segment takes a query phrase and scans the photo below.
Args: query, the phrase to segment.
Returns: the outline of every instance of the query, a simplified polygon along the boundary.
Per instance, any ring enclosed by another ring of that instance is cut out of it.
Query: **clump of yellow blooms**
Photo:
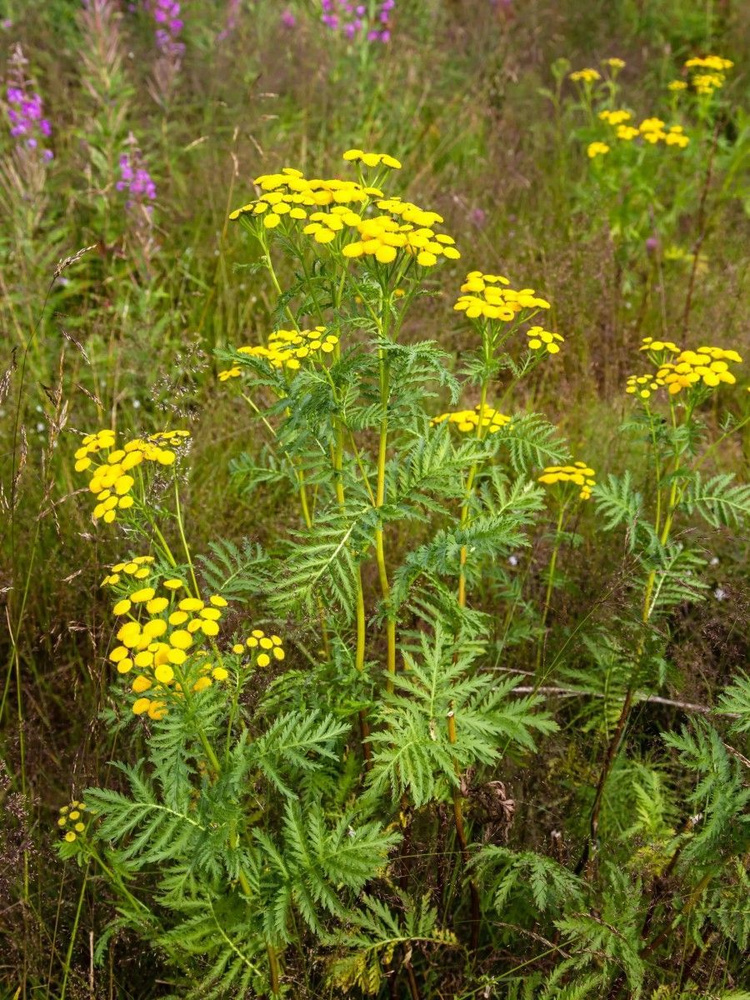
[[[599,119],[612,127],[617,138],[627,142],[640,138],[646,143],[653,145],[662,142],[667,145],[684,148],[691,142],[681,125],[667,126],[663,120],[653,117],[644,119],[639,126],[627,124],[632,118],[631,112],[624,110],[605,110],[599,112]],[[590,159],[609,152],[611,147],[605,142],[597,141],[589,144],[587,152]]]
[[[677,92],[682,91],[687,89],[688,85],[686,81],[680,79],[672,81],[668,84],[668,88],[670,91]]]
[[[307,358],[313,359],[321,354],[331,354],[339,342],[339,336],[328,332],[325,326],[319,326],[309,330],[277,330],[270,335],[268,345],[246,346],[238,348],[238,353],[267,360],[276,369],[299,370],[301,361]],[[231,368],[219,372],[219,380],[224,381],[241,375],[241,366],[235,363]]]
[[[644,141],[654,145],[661,141],[667,145],[685,148],[689,143],[689,138],[684,132],[684,128],[679,125],[674,125],[667,128],[664,122],[658,118],[647,118],[639,125],[639,132]]]
[[[724,384],[736,384],[736,377],[730,370],[730,363],[741,363],[743,358],[735,351],[712,346],[701,346],[696,350],[683,350],[672,342],[645,338],[640,350],[648,352],[657,368],[655,373],[628,377],[626,392],[645,400],[660,388],[666,388],[670,396],[675,396],[684,390],[705,388],[712,389]]]
[[[598,156],[605,155],[610,152],[611,147],[607,144],[599,141],[594,141],[587,146],[587,154],[590,159],[594,159]]]
[[[269,666],[273,660],[282,661],[286,658],[281,639],[278,635],[267,635],[262,629],[254,629],[244,644],[236,643],[232,648],[234,653],[238,655],[244,655],[248,650],[252,651],[255,665],[262,668]]]
[[[658,354],[665,351],[671,353],[676,354],[680,353],[680,348],[672,341],[657,339],[651,337],[647,337],[642,340],[640,351],[652,352]]]
[[[110,430],[104,430],[84,437],[82,445],[75,453],[75,469],[79,472],[88,472],[90,476],[88,490],[96,496],[97,504],[93,512],[94,519],[111,523],[116,519],[117,511],[131,508],[135,501],[132,494],[136,478],[130,472],[143,462],[151,462],[163,466],[171,466],[175,461],[177,448],[190,436],[188,431],[182,430],[159,432],[142,439],[134,439],[124,444],[122,448],[116,448],[116,433]],[[105,461],[95,465],[93,456],[100,458],[103,452],[108,452]]]
[[[63,834],[65,842],[72,843],[85,833],[87,816],[83,815],[88,811],[85,802],[74,800],[68,805],[61,807],[59,811],[60,815],[56,824]]]
[[[167,715],[170,699],[184,697],[183,684],[188,683],[190,695],[195,695],[230,677],[216,643],[229,602],[220,594],[213,594],[205,600],[192,596],[184,596],[185,584],[177,577],[163,578],[148,567],[153,557],[137,557],[142,561],[117,564],[105,581],[106,585],[117,588],[118,597],[112,608],[113,614],[122,620],[116,630],[117,644],[107,657],[121,675],[135,673],[130,688],[135,697],[131,712],[159,721]],[[281,638],[275,635],[268,637],[261,630],[255,630],[247,641],[247,649],[257,648],[256,666],[267,666],[271,659],[283,660],[285,656]],[[128,573],[131,565],[142,567],[154,577],[134,588],[120,573]],[[247,653],[246,646],[233,645],[233,653]]]
[[[726,71],[732,68],[734,64],[731,60],[715,55],[709,55],[704,57],[693,57],[686,61],[684,65],[691,77],[690,81],[697,94],[704,96],[711,96],[714,91],[723,87],[726,77]]]
[[[511,289],[509,280],[501,275],[485,274],[480,271],[471,271],[461,287],[461,293],[454,306],[454,310],[465,312],[468,319],[488,318],[509,322],[515,320],[525,310],[550,309],[550,303],[536,295],[535,289],[526,288],[518,290]]]
[[[122,575],[131,576],[137,579],[146,579],[151,573],[150,564],[154,563],[154,557],[150,556],[137,556],[125,562],[121,562],[113,565],[110,573],[102,581],[102,586],[115,586],[120,582]]]
[[[601,79],[601,74],[595,69],[589,67],[569,73],[569,78],[574,82],[582,82],[585,84],[589,84],[597,81]]]
[[[167,714],[166,694],[170,688],[177,694],[182,694],[182,687],[176,679],[175,668],[181,668],[191,656],[208,656],[203,647],[219,634],[221,619],[228,602],[221,594],[213,594],[207,602],[195,597],[178,597],[176,592],[184,586],[179,579],[167,579],[161,585],[167,594],[157,592],[157,587],[151,585],[130,590],[113,605],[113,612],[117,617],[126,618],[115,633],[119,643],[110,653],[108,658],[120,674],[129,674],[134,668],[138,671],[130,689],[139,696],[131,708],[136,715],[147,713],[151,719],[161,719]],[[226,680],[228,671],[205,660],[198,668],[198,679],[193,682],[192,691],[196,693],[210,686],[214,680]]]
[[[580,488],[579,499],[584,500],[590,499],[592,490],[595,485],[595,471],[589,467],[583,462],[577,461],[571,465],[545,467],[542,474],[538,478],[539,482],[549,485],[560,483],[571,483],[575,486]]]
[[[480,405],[473,410],[461,410],[444,413],[431,419],[430,423],[433,427],[446,421],[457,426],[458,430],[465,433],[476,433],[480,427],[490,433],[496,433],[503,427],[511,423],[510,417],[491,407],[485,405],[480,420]]]
[[[435,231],[435,226],[445,221],[438,213],[425,210],[396,196],[387,198],[379,187],[341,179],[305,178],[301,171],[286,166],[280,173],[259,176],[254,181],[263,193],[258,199],[232,212],[229,219],[260,217],[262,229],[273,229],[283,224],[308,220],[302,231],[320,245],[333,244],[332,249],[348,258],[373,258],[378,264],[389,265],[404,255],[421,267],[433,267],[441,258],[460,259],[453,237]],[[398,169],[402,165],[395,158],[383,153],[368,153],[353,148],[343,155],[347,162],[359,162],[369,167],[383,166]],[[382,214],[366,214],[374,205]]]
[[[365,166],[372,167],[376,167],[381,165],[394,169],[401,169],[402,165],[399,160],[387,154],[382,153],[364,152],[361,150],[354,148],[347,151],[343,154],[343,160],[351,162],[356,162],[361,161]]]
[[[533,326],[526,331],[526,335],[529,339],[528,346],[533,351],[545,349],[549,354],[557,354],[560,350],[560,343],[564,343],[564,338],[558,333],[544,330],[541,326]]]
[[[645,400],[650,398],[651,394],[665,385],[663,380],[653,375],[632,375],[628,377],[625,391],[629,394],[636,395],[640,398]]]
[[[600,120],[604,121],[613,126],[617,126],[626,122],[632,119],[632,113],[626,110],[621,109],[619,110],[604,110],[599,113]]]
[[[682,351],[673,362],[664,362],[657,372],[657,378],[662,379],[670,394],[674,395],[686,388],[700,384],[710,388],[717,388],[721,383],[736,384],[736,376],[730,371],[728,361],[739,363],[743,360],[738,353],[732,350],[727,351],[716,347],[703,346],[696,351],[688,350]]]

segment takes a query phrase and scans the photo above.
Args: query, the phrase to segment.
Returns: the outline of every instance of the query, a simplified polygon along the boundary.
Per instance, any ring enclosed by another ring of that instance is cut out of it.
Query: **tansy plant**
[[[590,816],[588,836],[580,864],[581,868],[596,844],[605,787],[633,709],[642,693],[661,685],[668,669],[670,625],[676,608],[683,603],[704,600],[707,585],[703,571],[707,563],[703,547],[686,529],[698,518],[713,528],[739,528],[750,515],[750,485],[737,483],[731,473],[706,474],[703,468],[715,458],[721,445],[750,421],[750,415],[738,416],[735,402],[718,432],[701,413],[720,391],[736,392],[737,368],[743,360],[735,350],[706,344],[688,350],[671,341],[648,337],[641,342],[639,370],[627,379],[625,391],[632,398],[635,411],[622,430],[638,436],[647,447],[649,483],[644,494],[637,490],[629,473],[619,476],[611,475],[593,491],[603,531],[625,528],[627,545],[637,568],[631,582],[637,613],[619,623],[623,643],[609,644],[607,659],[618,664],[622,697],[598,780]]]
[[[744,125],[730,139],[724,130],[725,118],[733,112],[722,88],[734,64],[722,56],[711,55],[686,59],[679,77],[668,84],[661,107],[637,108],[630,103],[623,82],[629,73],[622,59],[605,59],[601,71],[589,68],[568,73],[576,95],[566,102],[562,95],[562,82],[556,95],[549,92],[558,109],[558,115],[566,117],[588,160],[588,170],[575,189],[577,206],[600,232],[603,220],[613,245],[618,279],[625,297],[630,297],[638,288],[637,274],[649,256],[658,262],[687,261],[689,275],[685,298],[683,327],[687,328],[701,249],[706,236],[709,211],[719,200],[746,199],[747,189],[741,166],[746,157],[750,135]],[[679,246],[687,225],[692,233],[689,246]],[[568,137],[558,136],[558,142],[566,142]]]
[[[701,466],[739,420],[710,444],[698,412],[712,393],[733,387],[739,357],[731,350],[648,341],[643,352],[650,365],[627,385],[638,411],[630,425],[649,443],[653,486],[644,500],[627,475],[598,483],[593,468],[569,454],[545,419],[514,408],[514,391],[540,365],[557,366],[566,339],[549,324],[550,304],[539,292],[483,270],[455,271],[464,264],[440,214],[407,200],[395,190],[396,157],[354,149],[345,153],[346,177],[308,177],[292,166],[256,178],[254,196],[230,215],[246,231],[277,296],[272,321],[262,341],[222,350],[217,386],[246,406],[253,432],[247,452],[232,463],[235,485],[246,494],[271,488],[292,510],[266,550],[215,540],[208,556],[194,558],[180,495],[189,436],[177,429],[123,442],[109,429],[84,438],[75,460],[96,503],[91,514],[101,532],[121,532],[129,551],[104,577],[109,638],[100,663],[113,682],[107,720],[132,761],[116,765],[109,787],[88,789],[60,813],[60,852],[107,882],[119,911],[99,945],[100,957],[113,934],[128,930],[159,950],[171,967],[176,997],[296,996],[301,973],[309,995],[434,995],[445,963],[470,970],[477,956],[503,951],[506,904],[551,937],[566,933],[560,978],[584,968],[596,989],[618,994],[622,934],[579,922],[605,899],[607,927],[625,914],[630,952],[627,980],[637,994],[645,972],[638,950],[665,941],[660,924],[647,945],[637,907],[650,905],[614,870],[591,867],[605,788],[638,693],[660,680],[671,608],[701,593],[701,554],[686,545],[681,526],[698,514],[715,526],[750,514],[750,491],[725,476],[702,477]],[[584,510],[607,530],[626,525],[638,621],[622,619],[620,712],[596,783],[579,874],[538,853],[519,855],[489,842],[476,804],[484,796],[512,811],[495,771],[507,754],[520,759],[557,726],[540,705],[542,693],[499,666],[513,642],[541,669],[544,648],[560,646],[548,613],[570,520]],[[457,290],[438,320],[468,327],[469,346],[458,366],[433,342],[415,340],[409,319],[437,289],[441,269],[445,286]],[[555,537],[548,567],[526,586],[504,568],[547,521],[550,503]],[[504,633],[490,637],[488,608],[503,608]],[[426,894],[425,865],[439,868],[439,878]]]
[[[482,927],[477,884],[466,868],[472,826],[464,816],[462,782],[494,764],[511,746],[520,754],[534,748],[533,734],[555,728],[536,695],[513,696],[514,680],[485,669],[487,621],[472,598],[484,566],[527,543],[529,530],[543,511],[543,488],[533,480],[543,464],[567,457],[549,425],[539,416],[505,411],[514,385],[540,363],[553,364],[564,337],[539,323],[550,305],[531,288],[515,288],[502,276],[472,270],[461,285],[453,315],[472,324],[475,349],[467,355],[461,382],[435,342],[414,342],[406,333],[410,311],[434,290],[437,268],[455,266],[461,256],[440,215],[388,190],[398,159],[354,149],[343,156],[354,176],[310,179],[292,167],[256,178],[256,196],[231,215],[254,239],[278,296],[277,321],[263,342],[225,351],[219,382],[243,399],[265,444],[233,465],[243,490],[287,486],[298,504],[298,527],[269,552],[217,542],[208,558],[195,559],[190,551],[177,474],[190,438],[180,429],[122,442],[108,429],[84,438],[75,461],[94,498],[93,518],[104,531],[123,530],[129,549],[140,536],[142,551],[113,565],[102,583],[111,600],[111,640],[103,661],[114,682],[110,725],[140,735],[145,751],[138,765],[118,765],[120,777],[111,788],[86,790],[86,837],[63,837],[61,852],[85,860],[107,880],[118,899],[119,916],[111,928],[131,927],[164,952],[201,998],[246,990],[284,994],[286,952],[314,936],[334,948],[327,975],[332,986],[374,990],[388,966],[413,992],[412,949],[460,947],[452,928],[406,879],[393,901],[391,863],[417,812],[434,827],[443,802],[453,805],[454,879],[451,908],[470,912],[468,940],[476,946]],[[440,396],[456,408],[441,413]]]

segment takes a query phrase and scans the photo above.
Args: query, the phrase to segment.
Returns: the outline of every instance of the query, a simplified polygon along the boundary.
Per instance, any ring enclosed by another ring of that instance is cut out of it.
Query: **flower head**
[[[390,265],[410,255],[420,267],[433,267],[441,258],[460,259],[453,237],[435,231],[435,227],[444,221],[442,216],[395,196],[388,199],[378,187],[344,179],[305,178],[299,170],[285,166],[280,173],[259,176],[255,181],[262,193],[258,199],[230,213],[230,220],[242,218],[258,227],[259,232],[280,228],[284,231],[304,220],[303,233],[311,237],[314,244],[324,246],[330,244],[333,251],[349,258],[363,258],[372,265]],[[351,149],[343,155],[348,162],[399,169],[401,162],[388,154]],[[382,214],[371,214],[375,206]]]
[[[610,146],[603,142],[595,141],[588,145],[587,150],[587,154],[590,159],[594,159],[599,156],[605,155],[610,152]]]
[[[57,826],[62,834],[65,842],[73,843],[86,834],[87,823],[91,815],[85,803],[74,799],[67,805],[60,808]]]
[[[482,431],[493,434],[498,432],[505,426],[511,423],[511,418],[490,407],[485,405],[480,419],[480,405],[473,410],[460,410],[444,413],[431,419],[431,427],[446,422],[456,426],[458,430],[464,433],[478,433],[481,426]]]
[[[699,96],[711,96],[714,91],[723,87],[726,77],[726,71],[730,70],[735,64],[730,60],[716,55],[710,55],[703,57],[693,57],[687,60],[684,65],[690,76],[691,85]]]
[[[508,322],[524,318],[525,314],[541,309],[550,309],[550,303],[538,296],[534,289],[528,288],[517,290],[511,289],[509,279],[501,275],[487,274],[477,270],[469,273],[461,287],[461,292],[453,308],[457,311],[463,311],[469,319],[487,319]]]
[[[571,484],[575,487],[580,489],[579,499],[584,500],[590,499],[592,490],[595,485],[595,472],[583,462],[578,461],[571,465],[545,467],[542,474],[538,477],[538,481],[547,485],[562,484]]]
[[[590,84],[601,79],[601,74],[596,69],[590,68],[584,68],[584,69],[573,72],[569,74],[569,78],[574,82],[582,82],[586,85]]]
[[[249,357],[265,359],[274,368],[292,371],[299,369],[303,360],[314,361],[334,352],[339,342],[339,338],[336,334],[330,333],[323,325],[310,330],[277,330],[270,335],[268,345],[246,346],[238,348],[237,353]],[[242,372],[241,363],[237,362],[230,368],[220,372],[218,378],[222,381],[241,376]]]
[[[83,438],[81,446],[75,453],[75,472],[85,472],[90,476],[88,488],[98,500],[93,512],[94,519],[110,523],[116,519],[118,512],[128,509],[134,505],[133,489],[136,481],[131,472],[142,463],[151,463],[162,466],[170,466],[175,462],[178,449],[190,435],[188,431],[178,430],[153,433],[144,439],[134,439],[124,444],[122,448],[115,448],[117,434],[110,430],[103,430]]]
[[[696,350],[683,350],[672,342],[645,338],[639,350],[647,352],[657,370],[652,374],[631,375],[627,381],[626,392],[643,400],[649,399],[652,394],[662,388],[666,388],[670,396],[676,396],[684,391],[714,389],[723,384],[736,384],[736,376],[730,371],[730,364],[741,363],[742,357],[735,351],[712,346],[701,346]]]

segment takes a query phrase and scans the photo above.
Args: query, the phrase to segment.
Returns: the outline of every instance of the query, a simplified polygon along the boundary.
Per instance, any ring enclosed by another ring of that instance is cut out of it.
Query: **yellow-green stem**
[[[561,503],[555,531],[555,538],[548,570],[548,577],[541,622],[541,633],[537,651],[536,669],[539,670],[545,643],[545,629],[550,606],[555,577],[556,565],[560,547],[564,516],[566,507],[564,503]]]
[[[177,479],[175,477],[175,505],[178,528],[194,588],[194,592],[197,598],[200,593],[194,569],[192,558],[185,534],[179,495],[179,487]]]
[[[478,470],[478,465],[475,461],[471,467],[468,475],[464,500],[462,506],[460,520],[460,526],[462,530],[467,526],[469,516],[470,504],[473,491],[474,483]],[[463,608],[466,604],[466,575],[465,570],[468,554],[467,546],[463,545],[460,551],[459,585],[458,598],[459,606]],[[482,383],[479,410],[479,418],[477,428],[477,440],[482,440],[483,432],[483,420],[486,404],[488,385],[486,380]]]
[[[380,431],[378,457],[378,468],[376,494],[376,509],[382,508],[385,499],[388,422],[387,412],[389,388],[389,377],[388,364],[382,348],[379,352],[380,370],[380,386],[382,413]],[[376,557],[383,600],[388,604],[390,597],[390,587],[388,579],[382,523],[375,531]],[[388,675],[387,690],[391,691],[393,687],[391,678],[396,673],[396,644],[395,623],[389,616],[386,621],[387,641],[387,659],[386,663]]]
[[[278,958],[276,951],[273,945],[269,943],[267,945],[267,951],[269,963],[271,987],[271,991],[274,996],[279,995],[280,991],[280,970]]]

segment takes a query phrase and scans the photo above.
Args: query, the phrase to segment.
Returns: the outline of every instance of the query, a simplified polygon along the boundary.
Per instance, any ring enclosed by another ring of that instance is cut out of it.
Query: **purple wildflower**
[[[161,53],[178,63],[184,54],[185,46],[179,37],[184,27],[184,22],[181,17],[181,9],[179,0],[148,0],[147,5],[151,11],[157,26],[155,33],[156,45]]]
[[[149,215],[153,207],[147,203],[156,200],[156,188],[154,182],[144,164],[140,150],[131,135],[130,140],[131,149],[120,156],[119,164],[120,170],[120,179],[116,184],[117,190],[127,192],[129,197],[125,207],[132,208],[137,206],[144,208]]]
[[[367,4],[356,3],[351,0],[321,0],[321,20],[330,30],[339,31],[350,41],[362,36],[369,42],[379,41],[386,44],[391,38],[390,25],[391,12],[395,6],[395,0],[379,0],[373,11],[368,11]]]
[[[287,8],[282,12],[281,19],[282,24],[287,28],[291,29],[296,26],[296,18],[293,12]]]
[[[217,41],[225,41],[237,28],[241,11],[241,0],[228,0],[225,22],[225,26],[217,36]]]
[[[39,149],[44,162],[53,159],[53,152],[46,147],[46,141],[51,135],[52,130],[49,120],[44,117],[42,99],[39,94],[31,89],[31,82],[27,79],[25,69],[27,62],[20,46],[16,46],[10,61],[10,71],[6,91],[7,113],[11,136],[19,140],[17,149],[31,151],[34,156]]]

